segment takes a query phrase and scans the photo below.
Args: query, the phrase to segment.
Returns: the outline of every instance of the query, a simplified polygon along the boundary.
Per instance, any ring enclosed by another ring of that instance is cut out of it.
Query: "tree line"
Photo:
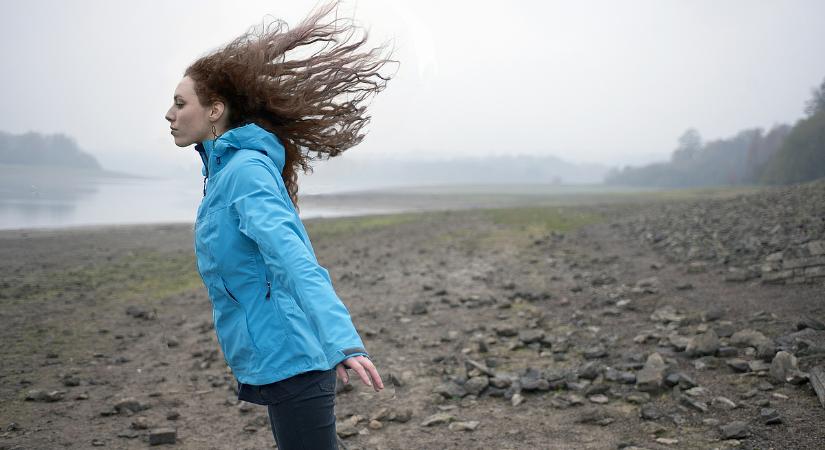
[[[803,182],[825,177],[825,79],[822,84],[814,89],[804,108],[805,116],[792,126],[785,124],[776,125],[767,131],[757,128],[742,130],[730,138],[704,142],[699,132],[691,127],[679,137],[676,149],[672,153],[669,161],[642,166],[611,170],[605,177],[605,184],[656,187],[691,187],[754,184],[787,184]]]
[[[46,135],[34,132],[17,135],[4,132],[0,132],[0,164],[30,165],[37,166],[53,166],[92,169],[101,169],[100,163],[93,156],[81,150],[73,139],[63,134]]]

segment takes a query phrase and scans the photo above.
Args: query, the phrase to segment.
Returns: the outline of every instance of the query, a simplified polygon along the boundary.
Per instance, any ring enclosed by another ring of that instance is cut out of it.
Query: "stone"
[[[673,306],[667,305],[656,309],[651,315],[650,319],[655,322],[662,322],[666,323],[671,322],[679,323],[684,320],[684,316],[680,315]]]
[[[749,436],[748,428],[746,423],[742,421],[734,421],[720,427],[720,429],[723,439],[727,440],[732,439],[740,439],[745,438]]]
[[[735,409],[738,405],[731,400],[725,397],[721,396],[716,396],[712,401],[711,405],[720,407],[724,409]]]
[[[748,346],[756,348],[761,344],[769,340],[765,335],[758,331],[751,329],[744,329],[733,334],[730,339],[731,344],[742,347],[743,346]]]
[[[588,398],[592,403],[599,404],[605,404],[609,402],[609,398],[605,395],[601,394],[597,394],[589,397]]]
[[[151,430],[149,434],[149,445],[172,444],[176,444],[176,430],[171,428],[156,428],[158,429]]]
[[[449,424],[448,429],[452,431],[475,431],[479,426],[481,422],[475,421],[467,421],[465,422],[453,422]]]
[[[428,313],[428,306],[426,302],[422,301],[417,301],[412,304],[411,308],[410,313],[414,315],[423,315]]]
[[[825,330],[825,323],[811,316],[807,316],[798,320],[796,326],[798,330],[802,330],[807,328],[819,331]]]
[[[448,413],[441,412],[443,413],[437,413],[427,417],[419,424],[423,427],[429,427],[437,425],[446,424],[451,422],[455,420],[455,417]]]
[[[658,420],[662,415],[660,411],[651,403],[646,403],[641,406],[640,411],[640,417],[644,420]]]
[[[785,383],[792,372],[798,370],[796,357],[790,353],[785,351],[780,351],[775,356],[770,366],[769,374],[772,380],[777,383]]]
[[[453,398],[461,398],[467,395],[468,393],[465,388],[452,381],[448,381],[439,385],[434,388],[433,393],[439,394],[443,397],[448,399]]]
[[[760,412],[760,417],[766,425],[770,425],[779,424],[783,422],[777,410],[772,408],[762,408]]]
[[[597,359],[606,357],[608,354],[607,350],[601,345],[597,345],[588,348],[583,351],[583,355],[585,359]]]
[[[489,378],[489,384],[494,387],[502,389],[505,389],[511,386],[513,380],[509,377],[500,375],[497,375],[492,378]]]
[[[120,400],[114,405],[114,410],[118,413],[124,413],[128,412],[135,413],[147,409],[149,409],[149,405],[142,403],[131,396]]]
[[[463,387],[466,392],[477,396],[486,389],[489,385],[489,380],[487,376],[482,376],[471,377],[464,385]]]
[[[544,331],[540,329],[526,329],[528,330],[523,330],[518,333],[518,339],[526,344],[529,344],[535,342],[540,342],[544,337]]]
[[[730,367],[737,372],[750,372],[750,366],[748,361],[738,358],[734,358],[726,360],[726,364]]]
[[[600,408],[596,408],[583,411],[576,420],[577,423],[588,424],[593,424],[602,426],[606,426],[615,421],[607,412]]]
[[[369,420],[368,427],[373,430],[378,430],[383,428],[383,424],[381,421],[372,419],[374,420]]]
[[[700,335],[692,337],[685,350],[685,352],[690,356],[696,357],[703,356],[714,355],[720,347],[720,342],[716,333],[712,328],[706,332]]]
[[[336,427],[336,433],[340,438],[345,439],[359,434],[359,430],[355,426],[346,424],[348,425],[342,425]]]
[[[662,387],[667,366],[662,356],[658,353],[654,352],[648,357],[644,366],[636,375],[636,388],[641,391],[652,392],[656,392]]]

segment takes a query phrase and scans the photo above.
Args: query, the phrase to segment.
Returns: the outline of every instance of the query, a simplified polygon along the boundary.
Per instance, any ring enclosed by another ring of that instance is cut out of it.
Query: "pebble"
[[[746,438],[749,434],[748,428],[746,423],[742,421],[734,421],[720,427],[720,430],[722,435],[722,439],[739,439]]]
[[[171,428],[158,428],[150,431],[149,436],[149,445],[170,444],[176,444],[176,430]]]
[[[763,408],[760,412],[760,416],[764,423],[767,425],[779,424],[783,422],[777,410],[772,408]]]
[[[448,425],[448,429],[452,431],[474,431],[478,428],[480,423],[477,421],[468,421],[464,422],[456,421],[458,422],[453,422]]]
[[[454,416],[448,413],[436,413],[426,418],[419,424],[423,427],[429,427],[437,425],[446,424],[455,420]]]

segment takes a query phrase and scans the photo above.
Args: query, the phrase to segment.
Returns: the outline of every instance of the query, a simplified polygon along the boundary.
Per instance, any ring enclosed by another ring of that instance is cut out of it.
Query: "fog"
[[[396,59],[402,61],[394,78],[370,105],[373,118],[363,143],[347,152],[342,158],[373,162],[530,155],[557,158],[573,164],[627,165],[667,159],[682,131],[692,126],[707,139],[726,137],[748,127],[768,127],[797,120],[812,89],[825,75],[825,3],[817,1],[716,1],[458,2],[344,1],[340,14],[351,15],[369,30],[372,44],[394,41]],[[0,74],[3,101],[0,132],[66,133],[108,169],[150,175],[190,174],[197,179],[200,163],[191,149],[174,146],[164,116],[183,71],[191,61],[260,22],[267,14],[296,24],[317,2],[297,0],[288,2],[144,1],[4,2],[0,30],[4,70]]]

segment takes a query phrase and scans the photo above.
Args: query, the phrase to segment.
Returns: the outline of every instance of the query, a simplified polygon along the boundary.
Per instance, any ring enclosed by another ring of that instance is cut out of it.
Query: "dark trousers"
[[[265,385],[250,385],[239,383],[238,399],[245,401],[267,406],[269,418],[276,443],[280,450],[337,450],[334,409],[335,399],[336,374],[333,369],[326,371],[312,371],[300,374],[287,379]]]

